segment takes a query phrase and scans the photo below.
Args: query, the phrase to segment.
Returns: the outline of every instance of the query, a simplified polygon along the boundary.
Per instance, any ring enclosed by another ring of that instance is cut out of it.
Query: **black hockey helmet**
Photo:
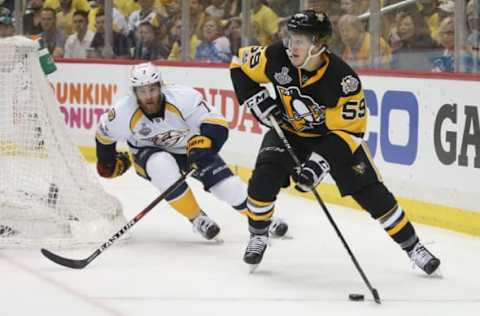
[[[287,24],[288,31],[295,33],[301,33],[308,34],[314,36],[314,40],[319,40],[331,36],[332,32],[332,25],[326,13],[322,12],[317,13],[316,11],[312,10],[305,10],[300,12],[293,15],[289,20]]]

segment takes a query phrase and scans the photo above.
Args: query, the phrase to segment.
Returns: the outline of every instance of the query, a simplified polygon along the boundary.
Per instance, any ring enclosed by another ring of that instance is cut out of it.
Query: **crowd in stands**
[[[105,0],[27,0],[27,6],[23,18],[23,34],[33,38],[41,37],[53,57],[76,58],[108,58],[154,60],[182,60],[181,36],[182,31],[181,12],[181,0],[115,0],[112,14],[113,26],[113,46],[111,50],[105,49]],[[455,19],[454,14],[455,1],[449,0],[418,0],[416,3],[383,15],[380,19],[380,43],[378,60],[372,61],[375,66],[386,69],[410,69],[427,71],[454,72]],[[214,63],[228,63],[242,44],[241,29],[241,0],[190,0],[190,23],[189,60]],[[354,67],[363,68],[372,66],[371,45],[372,37],[369,31],[369,20],[358,17],[369,10],[370,0],[306,0],[306,8],[327,12],[335,28],[329,46],[331,51],[347,60]],[[248,41],[253,45],[265,45],[286,38],[286,22],[289,16],[299,10],[300,1],[288,0],[251,0],[251,24],[252,36]],[[480,24],[473,0],[466,0],[466,38],[460,62],[466,72],[478,72],[480,68],[479,54]],[[0,37],[13,35],[12,0],[5,0],[0,11]],[[402,0],[382,0],[380,5],[385,6],[397,3]]]

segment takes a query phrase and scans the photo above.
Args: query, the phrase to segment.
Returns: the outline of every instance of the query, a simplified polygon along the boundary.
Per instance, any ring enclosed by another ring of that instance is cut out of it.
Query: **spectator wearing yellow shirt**
[[[117,8],[113,7],[112,15],[113,25],[113,31],[120,33],[124,35],[128,35],[128,24],[125,18],[121,12]],[[97,0],[98,6],[89,12],[89,30],[96,32],[96,16],[98,11],[104,9],[105,0]]]
[[[138,2],[138,0],[114,0],[113,3],[114,3],[114,7],[118,9],[125,17],[127,19],[133,12],[138,10],[141,8]],[[164,9],[164,5],[169,3],[179,1],[177,0],[155,0],[153,7],[159,12],[163,13]]]
[[[87,11],[87,12],[92,8],[87,0],[72,0],[72,6],[74,10]],[[51,8],[55,10],[59,9],[61,4],[60,5],[61,0],[45,0],[44,4],[43,5],[44,8]]]
[[[75,3],[76,0],[60,0],[60,5],[57,9],[56,20],[57,18],[57,27],[64,30],[67,35],[71,35],[74,31],[73,22],[73,18],[74,12],[78,10],[78,11],[87,12],[91,10],[91,8],[87,1],[86,5],[86,9],[79,9],[74,6],[76,5],[80,5],[80,3]],[[86,4],[81,4],[84,5]]]
[[[266,5],[263,0],[252,0],[252,12],[251,19],[255,33],[255,36],[259,43],[263,46],[270,44],[274,36],[278,31],[278,16],[271,8]]]
[[[363,68],[371,66],[371,37],[369,33],[365,31],[364,26],[357,16],[349,15],[343,15],[338,22],[338,26],[342,40],[345,45],[342,55],[342,58],[353,67]],[[381,68],[388,68],[390,64],[392,54],[391,49],[387,43],[380,37],[380,54],[378,63]]]
[[[181,56],[182,53],[180,39],[181,41],[181,32],[182,24],[181,20],[176,20],[173,26],[170,31],[170,38],[173,44],[169,55],[168,60],[174,61],[178,61],[182,59]],[[195,56],[196,48],[201,42],[197,35],[193,34],[190,38],[189,53],[189,60],[193,60]]]
[[[440,19],[438,5],[438,0],[419,0],[419,6],[420,12],[425,19],[429,28],[431,37],[438,42],[439,40],[439,31]]]

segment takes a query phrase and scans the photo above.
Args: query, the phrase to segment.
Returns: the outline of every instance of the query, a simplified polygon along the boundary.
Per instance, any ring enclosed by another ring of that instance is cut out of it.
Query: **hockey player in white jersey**
[[[206,190],[241,213],[246,213],[247,188],[245,184],[233,173],[218,154],[228,136],[227,122],[221,114],[203,100],[202,95],[193,88],[177,85],[164,85],[154,65],[150,63],[135,65],[130,78],[133,93],[118,101],[111,110],[101,116],[96,135],[97,170],[100,176],[110,178],[122,175],[131,165],[128,153],[116,152],[116,142],[125,140],[133,157],[133,164],[137,174],[150,181],[161,193],[175,182],[180,176],[192,166],[196,167],[193,177],[200,181]],[[165,198],[172,207],[192,222],[194,230],[208,240],[218,238],[220,228],[200,207],[187,183],[183,185]],[[281,219],[272,219],[272,236],[283,237],[288,229],[288,225]]]

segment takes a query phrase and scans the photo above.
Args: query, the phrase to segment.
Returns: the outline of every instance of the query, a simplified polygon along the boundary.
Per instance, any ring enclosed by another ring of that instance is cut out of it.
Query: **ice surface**
[[[246,219],[206,192],[194,180],[190,182],[203,209],[221,225],[224,243],[220,245],[202,240],[200,236],[192,233],[191,224],[164,203],[151,212],[132,229],[132,238],[126,243],[115,244],[83,270],[71,270],[54,264],[41,256],[39,250],[0,250],[0,299],[2,316],[58,315],[81,316],[112,315],[196,315],[248,316],[259,315],[291,316],[316,315],[436,315],[478,315],[480,307],[480,239],[444,230],[417,224],[416,228],[424,243],[433,242],[428,248],[441,258],[443,278],[428,277],[418,269],[413,270],[409,259],[368,214],[333,205],[327,205],[372,284],[377,288],[383,301],[382,305],[375,304],[349,257],[319,206],[314,202],[282,193],[277,204],[277,215],[288,220],[293,240],[275,240],[268,250],[261,265],[254,274],[250,274],[242,259],[248,236]],[[128,220],[134,216],[159,194],[149,183],[130,171],[121,178],[101,181],[109,191],[121,199]],[[88,249],[60,251],[59,254],[74,258],[84,258],[95,250],[96,246]],[[363,293],[366,299],[363,303],[348,301],[348,293]]]

